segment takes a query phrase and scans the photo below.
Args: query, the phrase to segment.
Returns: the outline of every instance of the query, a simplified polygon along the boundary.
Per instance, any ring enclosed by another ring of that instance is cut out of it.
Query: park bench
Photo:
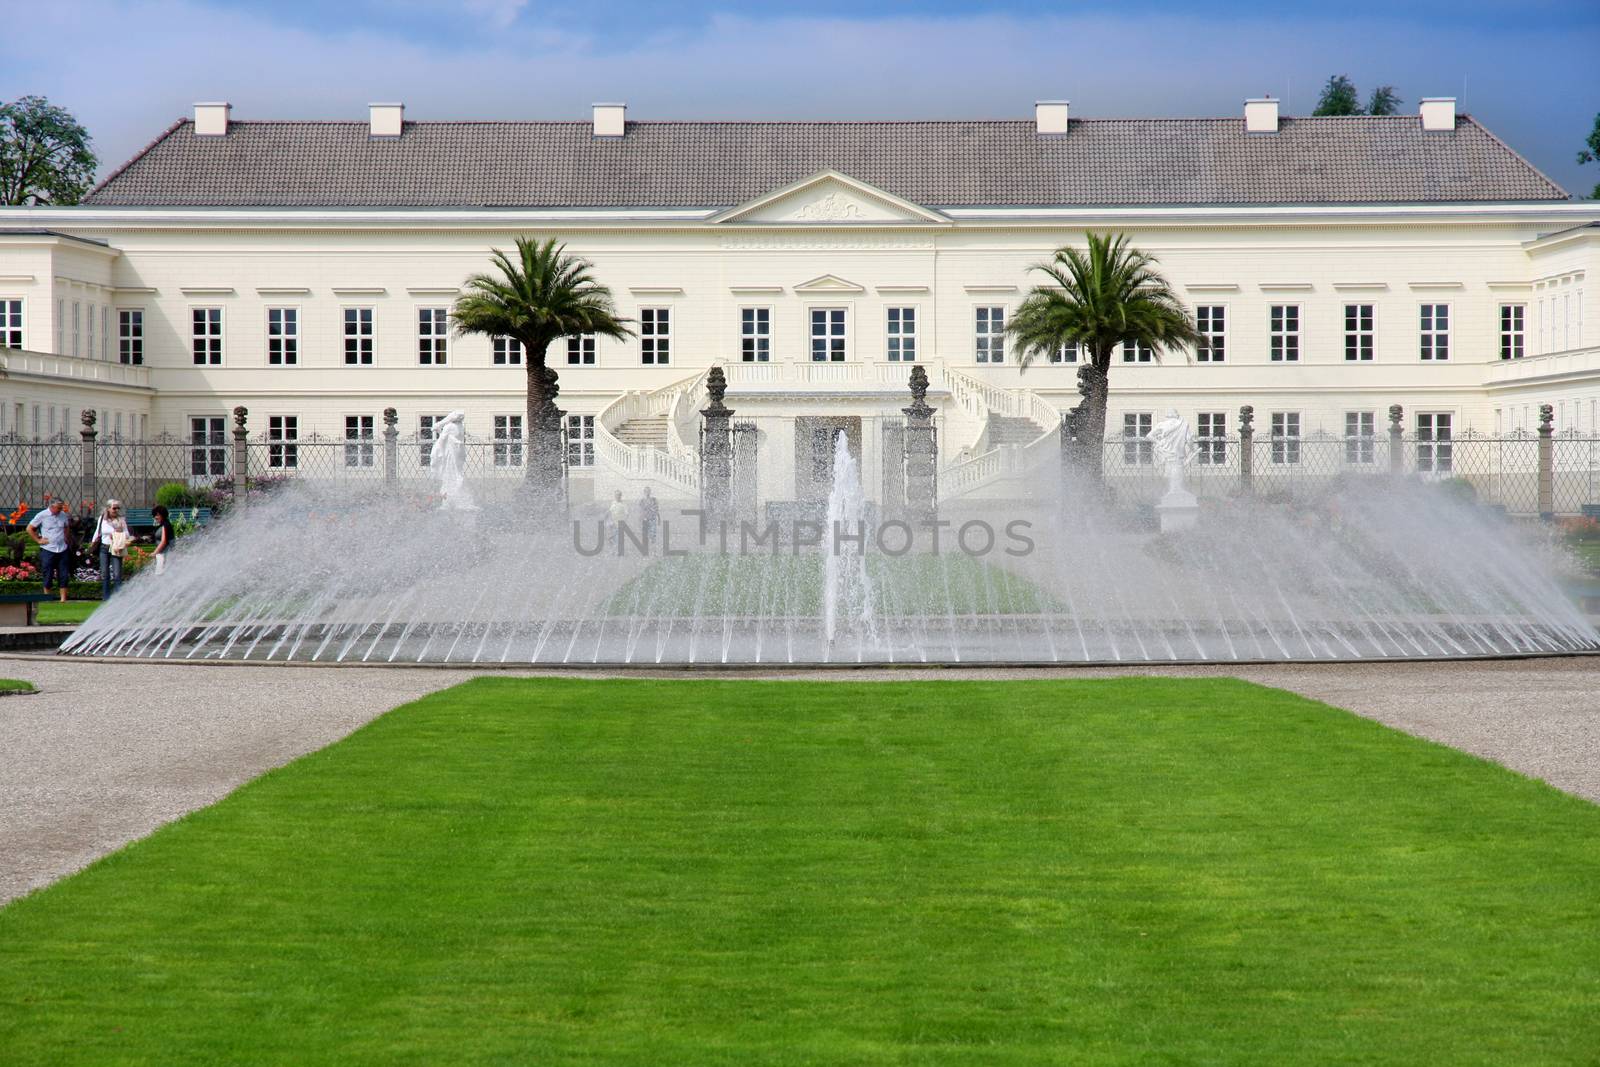
[[[1582,516],[1586,518],[1600,519],[1600,504],[1584,504],[1580,506]]]
[[[197,526],[206,526],[212,521],[213,511],[209,508],[170,508],[168,517],[175,522],[181,520],[190,522]],[[156,529],[151,509],[128,509],[125,514],[130,528],[136,531],[148,531]]]
[[[54,599],[54,595],[46,594],[42,593],[12,593],[0,594],[0,626],[32,626],[36,624],[36,608],[39,603]]]

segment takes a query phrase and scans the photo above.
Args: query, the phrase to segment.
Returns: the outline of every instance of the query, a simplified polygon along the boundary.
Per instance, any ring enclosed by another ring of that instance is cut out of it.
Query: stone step
[[[665,416],[629,420],[619,427],[615,433],[616,438],[623,443],[635,447],[648,447],[666,450],[668,438],[668,430]]]
[[[1020,445],[1025,444],[1039,437],[1043,430],[1029,419],[1018,417],[993,416],[989,424],[989,444],[993,447],[1004,445]]]

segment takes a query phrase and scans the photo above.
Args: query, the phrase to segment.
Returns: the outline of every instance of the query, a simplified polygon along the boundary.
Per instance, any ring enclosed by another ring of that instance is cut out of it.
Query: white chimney
[[[601,138],[622,138],[625,132],[626,103],[594,103],[593,108],[593,136]]]
[[[1069,130],[1069,101],[1061,100],[1059,101],[1036,101],[1035,106],[1036,133],[1042,135],[1065,135]]]
[[[1268,97],[1247,99],[1244,103],[1244,116],[1247,133],[1274,134],[1278,132],[1279,122],[1279,100]]]
[[[1456,123],[1456,98],[1423,98],[1420,102],[1420,115],[1422,130],[1427,131],[1454,131]]]
[[[370,103],[369,108],[369,136],[375,138],[398,138],[402,135],[404,107],[403,103]]]
[[[202,102],[194,104],[194,132],[196,136],[225,136],[228,130],[231,105],[225,102]]]

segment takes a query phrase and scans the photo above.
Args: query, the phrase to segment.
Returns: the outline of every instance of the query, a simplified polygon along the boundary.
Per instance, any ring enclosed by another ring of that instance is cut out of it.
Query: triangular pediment
[[[865,291],[863,286],[831,274],[826,274],[794,286],[793,290],[797,293],[860,293]]]
[[[950,220],[944,215],[833,171],[825,171],[712,216],[711,222],[778,226],[921,225],[948,225]]]

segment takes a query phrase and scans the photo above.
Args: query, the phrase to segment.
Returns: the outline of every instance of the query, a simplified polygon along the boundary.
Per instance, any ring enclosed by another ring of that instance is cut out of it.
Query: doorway
[[[839,432],[844,432],[849,453],[859,464],[861,459],[862,421],[860,417],[831,416],[804,416],[795,418],[796,466],[795,470],[796,500],[814,502],[826,500],[832,488],[835,439]]]

